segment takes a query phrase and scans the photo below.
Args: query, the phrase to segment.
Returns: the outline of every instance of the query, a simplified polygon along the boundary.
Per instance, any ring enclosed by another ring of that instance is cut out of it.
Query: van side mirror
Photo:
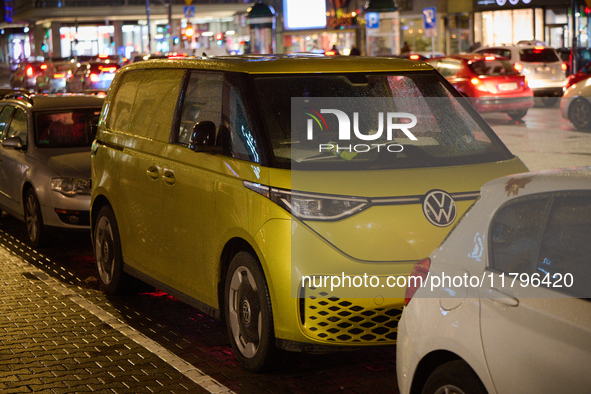
[[[190,139],[189,146],[190,149],[196,152],[202,152],[221,153],[221,147],[216,146],[215,142],[216,138],[216,127],[214,123],[210,121],[202,121],[196,123],[193,128],[193,131]]]
[[[9,137],[5,139],[2,143],[3,148],[10,148],[19,150],[24,148],[24,146],[22,143],[21,139],[19,137],[13,136],[15,137]]]

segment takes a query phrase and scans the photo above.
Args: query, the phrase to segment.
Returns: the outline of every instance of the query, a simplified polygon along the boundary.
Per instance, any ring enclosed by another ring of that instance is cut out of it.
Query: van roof
[[[433,70],[432,66],[423,62],[397,58],[383,57],[339,56],[328,57],[306,54],[287,54],[283,55],[251,55],[172,59],[167,60],[158,59],[135,63],[124,67],[128,69],[165,68],[183,68],[239,72],[251,74],[283,74],[310,73],[369,72],[400,72]]]

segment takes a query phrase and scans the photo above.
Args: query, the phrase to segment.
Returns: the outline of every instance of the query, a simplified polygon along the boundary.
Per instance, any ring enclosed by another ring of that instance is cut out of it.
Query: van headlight
[[[348,197],[311,193],[275,188],[247,181],[244,181],[244,186],[268,198],[286,210],[299,219],[304,220],[317,220],[326,221],[339,220],[357,213],[369,207],[371,203],[369,199],[358,197]]]
[[[90,179],[59,178],[55,178],[51,180],[51,190],[59,192],[67,196],[72,196],[80,194],[91,194],[91,183]]]

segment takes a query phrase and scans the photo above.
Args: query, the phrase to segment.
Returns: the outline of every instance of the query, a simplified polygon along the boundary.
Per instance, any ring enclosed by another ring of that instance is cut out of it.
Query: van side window
[[[174,115],[182,80],[185,71],[181,69],[154,69],[141,71],[141,81],[139,87],[139,94],[136,95],[131,116],[131,123],[129,127],[129,132],[135,135],[163,142],[169,142]]]
[[[182,108],[180,125],[177,142],[188,146],[194,125],[198,122],[205,121],[210,121],[214,123],[217,130],[220,125],[221,115],[223,78],[221,74],[217,74],[193,72],[189,75],[189,80]]]
[[[5,106],[0,114],[0,141],[4,140],[5,132],[6,128],[11,117],[14,112],[15,108],[11,106]]]
[[[244,105],[240,96],[236,89],[232,85],[228,89],[228,101],[224,108],[224,113],[222,125],[219,132],[218,139],[222,140],[225,138],[230,150],[229,154],[233,157],[244,160],[260,163],[260,156],[256,141],[252,132]]]
[[[136,94],[138,92],[143,73],[140,71],[131,71],[123,74],[116,93],[114,97],[111,109],[107,121],[106,127],[109,129],[127,132],[131,121],[131,113]]]

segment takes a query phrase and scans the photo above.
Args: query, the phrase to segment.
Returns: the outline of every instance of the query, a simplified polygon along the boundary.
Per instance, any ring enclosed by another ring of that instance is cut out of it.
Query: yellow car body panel
[[[158,125],[152,136],[172,135],[170,141],[159,137],[143,137],[112,127],[117,117],[126,115],[114,109],[116,94],[124,74],[142,70],[167,70],[171,82],[178,74],[179,90],[185,89],[178,70],[250,76],[288,74],[327,74],[344,72],[409,73],[433,72],[426,63],[389,59],[278,58],[267,56],[253,56],[242,59],[198,59],[142,62],[125,67],[117,73],[106,99],[93,152],[92,195],[93,224],[100,207],[110,205],[118,221],[123,259],[129,272],[143,279],[149,278],[189,300],[194,300],[208,311],[219,316],[223,301],[220,297],[229,263],[228,256],[238,245],[255,253],[264,273],[272,305],[274,334],[276,339],[314,345],[345,346],[376,345],[395,342],[396,324],[404,299],[404,287],[382,286],[388,277],[408,277],[415,262],[429,255],[448,233],[451,227],[437,227],[430,223],[423,212],[422,199],[430,190],[443,190],[449,193],[471,193],[472,197],[457,202],[457,219],[473,204],[482,184],[494,178],[528,170],[518,158],[472,164],[356,171],[312,171],[294,170],[237,158],[219,152],[197,151],[172,141],[178,118]],[[310,220],[294,217],[267,194],[274,189],[334,196],[365,198],[374,201],[364,210],[338,220]],[[365,286],[326,292],[301,284],[307,279],[340,275],[351,276],[373,275],[380,280],[380,287]],[[398,199],[396,204],[383,203],[391,198]],[[407,197],[413,201],[399,203]]]

